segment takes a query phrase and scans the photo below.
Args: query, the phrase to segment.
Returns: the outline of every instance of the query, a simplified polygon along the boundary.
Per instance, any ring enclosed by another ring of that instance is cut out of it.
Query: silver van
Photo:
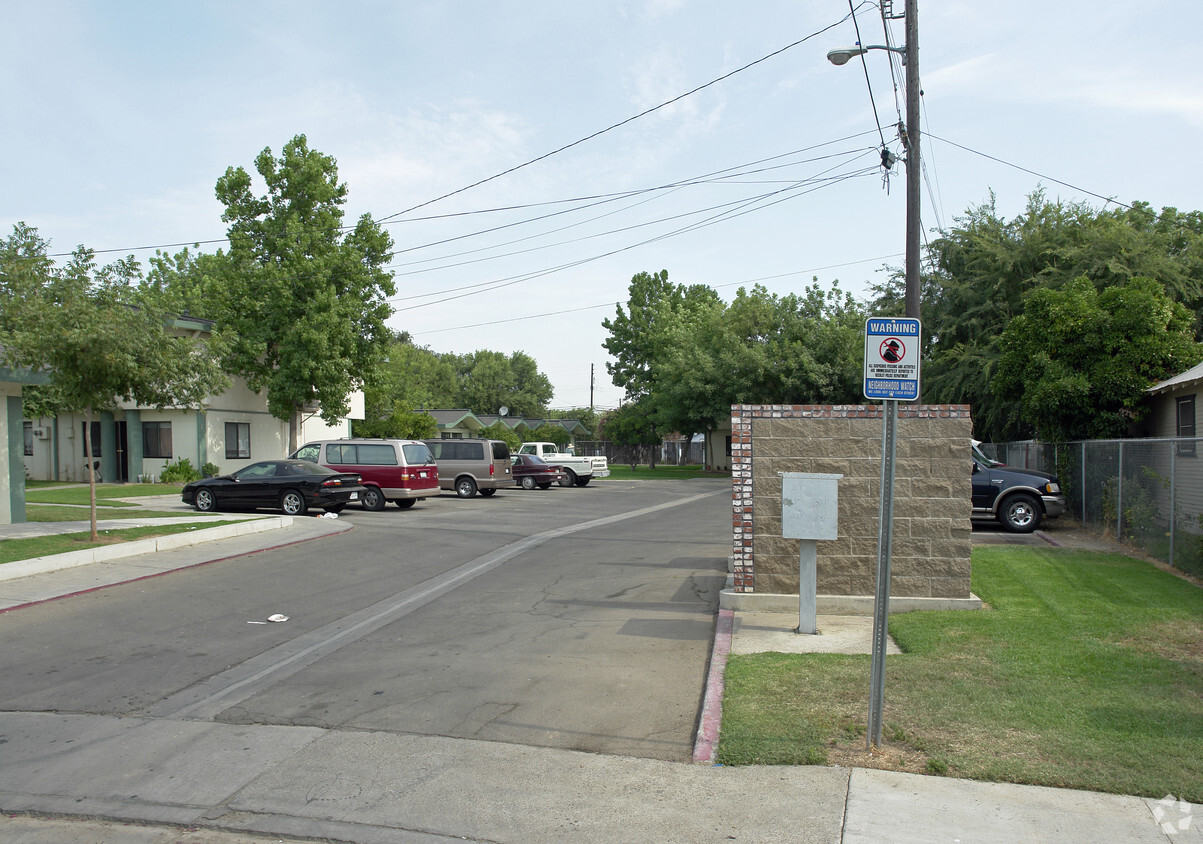
[[[431,451],[438,466],[440,489],[454,490],[459,497],[472,498],[477,492],[486,497],[493,495],[498,488],[511,488],[514,484],[511,468],[511,457],[508,445],[502,440],[465,439],[433,439],[424,441]]]
[[[403,509],[413,506],[417,500],[439,494],[438,469],[428,447],[419,440],[348,438],[344,439],[314,441],[299,448],[291,457],[317,463],[342,472],[355,472],[361,475],[365,490],[362,496],[362,506],[368,510],[382,510],[387,501],[393,501]]]

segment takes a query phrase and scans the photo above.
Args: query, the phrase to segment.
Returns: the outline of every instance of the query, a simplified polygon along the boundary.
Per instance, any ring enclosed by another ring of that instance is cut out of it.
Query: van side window
[[[397,459],[396,452],[393,446],[389,444],[362,444],[357,445],[358,452],[357,465],[397,465]]]
[[[471,460],[475,460],[479,461],[484,459],[483,445],[480,443],[460,443],[459,446],[463,452],[459,459]]]
[[[356,446],[352,444],[327,444],[327,462],[332,464],[349,465],[353,465],[357,462],[356,455]]]
[[[295,457],[309,462],[317,463],[320,452],[320,445],[306,445],[297,451]]]

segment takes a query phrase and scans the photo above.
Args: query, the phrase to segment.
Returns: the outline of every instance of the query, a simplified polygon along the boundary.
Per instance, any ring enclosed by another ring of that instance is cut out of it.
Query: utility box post
[[[838,481],[844,475],[782,472],[782,537],[800,539],[799,584],[799,623],[796,633],[817,634],[817,540],[833,540],[838,538]]]

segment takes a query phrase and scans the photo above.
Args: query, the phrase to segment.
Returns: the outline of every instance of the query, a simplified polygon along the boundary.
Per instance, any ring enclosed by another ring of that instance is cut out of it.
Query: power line
[[[480,186],[559,154],[658,111],[760,64],[835,28],[849,18],[845,17],[775,51],[669,100],[549,152],[461,188],[382,218],[380,222],[401,216]],[[864,0],[858,8],[868,4],[868,0]]]

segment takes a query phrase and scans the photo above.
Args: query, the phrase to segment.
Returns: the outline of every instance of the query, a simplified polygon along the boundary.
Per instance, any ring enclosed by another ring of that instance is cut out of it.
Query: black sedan
[[[287,515],[303,515],[311,506],[335,513],[341,511],[349,501],[361,501],[364,490],[359,474],[339,472],[305,460],[286,459],[257,462],[228,475],[191,482],[184,487],[182,494],[183,503],[195,506],[198,511],[209,512],[224,509],[267,507],[279,508]]]
[[[525,489],[547,489],[554,483],[566,477],[561,466],[549,464],[536,455],[516,454],[511,457],[513,474],[516,483]]]

